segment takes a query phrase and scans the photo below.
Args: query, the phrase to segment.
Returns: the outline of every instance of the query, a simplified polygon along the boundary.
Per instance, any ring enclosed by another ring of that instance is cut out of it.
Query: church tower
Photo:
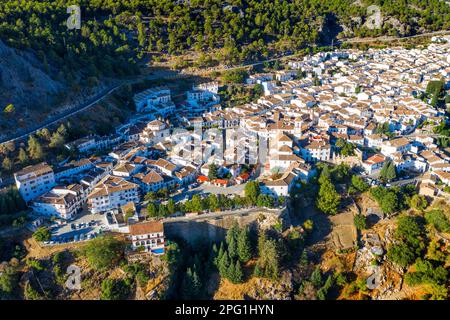
[[[296,137],[300,137],[302,134],[302,127],[303,121],[301,117],[297,117],[295,120],[294,129],[294,133]]]

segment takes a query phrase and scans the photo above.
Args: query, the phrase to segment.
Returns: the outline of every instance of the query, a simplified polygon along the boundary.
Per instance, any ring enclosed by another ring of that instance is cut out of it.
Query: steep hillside
[[[32,109],[52,103],[56,95],[65,88],[64,84],[51,78],[45,71],[45,66],[36,57],[33,53],[27,51],[15,49],[8,46],[0,39],[0,106],[5,106],[11,102],[18,110],[26,112],[26,109]]]

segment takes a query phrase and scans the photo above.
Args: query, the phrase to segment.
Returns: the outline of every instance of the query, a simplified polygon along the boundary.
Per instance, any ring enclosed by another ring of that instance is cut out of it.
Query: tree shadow
[[[337,37],[339,33],[341,33],[343,30],[342,26],[339,23],[337,16],[333,13],[329,13],[325,16],[325,20],[323,23],[322,29],[319,34],[319,43],[322,45],[326,46],[334,44],[335,46],[338,42]]]
[[[290,215],[293,226],[303,225],[306,220],[313,220],[313,229],[311,234],[307,238],[305,244],[307,246],[311,246],[319,243],[325,240],[332,230],[331,226],[331,222],[329,216],[319,211],[315,208],[313,204],[311,204],[308,206],[290,210]]]

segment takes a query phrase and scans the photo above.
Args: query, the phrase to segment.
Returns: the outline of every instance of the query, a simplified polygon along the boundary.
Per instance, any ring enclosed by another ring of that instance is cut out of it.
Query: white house
[[[375,154],[367,159],[368,160],[363,161],[362,165],[366,173],[370,175],[374,173],[375,173],[382,168],[386,160],[387,159],[383,156],[379,154]]]
[[[403,154],[404,153],[410,150],[411,144],[409,140],[403,137],[395,139],[383,141],[381,145],[381,153],[386,156],[392,156],[394,153],[399,152]]]
[[[140,93],[136,94],[133,98],[138,112],[148,111],[152,111],[157,112],[164,116],[173,113],[175,110],[175,106],[171,99],[171,93],[169,87],[162,86],[148,89]]]
[[[164,236],[164,230],[163,223],[159,221],[149,221],[147,222],[133,224],[129,226],[130,236],[131,241],[133,250],[139,250],[141,247],[143,251],[159,255],[164,253],[164,247],[165,243]]]
[[[304,160],[308,162],[326,161],[330,160],[331,154],[331,145],[325,142],[318,142],[314,141],[301,149],[301,155]]]

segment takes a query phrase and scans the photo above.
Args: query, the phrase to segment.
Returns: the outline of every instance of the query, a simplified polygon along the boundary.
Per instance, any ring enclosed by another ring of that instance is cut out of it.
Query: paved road
[[[89,108],[99,102],[125,84],[133,83],[147,79],[147,80],[156,79],[172,79],[192,76],[196,74],[176,74],[160,75],[156,74],[143,78],[139,78],[132,80],[128,80],[121,84],[109,88],[89,100],[75,109],[68,112],[48,122],[46,122],[36,127],[30,129],[25,132],[11,137],[0,139],[0,144],[25,138],[39,130],[57,123],[63,120]],[[359,43],[363,42],[384,41],[391,41],[396,40],[438,35],[444,35],[450,32],[450,30],[442,30],[444,31],[439,31],[404,37],[382,37],[374,38],[352,39],[346,39],[340,40],[340,42]],[[289,59],[295,57],[305,55],[302,53],[300,54],[292,54],[256,62],[244,64],[227,68],[218,68],[199,73],[197,74],[209,74],[213,72],[245,68],[279,60]]]
[[[410,138],[419,137],[430,137],[437,138],[441,137],[443,138],[447,137],[447,136],[439,134],[426,134],[410,133],[412,134],[402,135],[404,137],[412,137]]]
[[[381,41],[386,42],[396,40],[400,40],[421,37],[443,35],[450,34],[450,30],[443,30],[439,31],[403,37],[388,37],[364,38],[356,38],[344,39],[338,40],[337,44],[342,43],[368,43],[376,41]],[[243,64],[227,68],[224,67],[211,69],[205,72],[200,72],[197,74],[208,74],[214,72],[218,72],[222,71],[239,69],[244,68],[260,65],[266,63],[293,58],[299,56],[304,56],[304,53],[300,53],[298,54],[294,54],[284,55],[280,57],[273,58],[251,63]]]
[[[216,218],[231,215],[243,215],[258,212],[264,212],[269,213],[280,214],[283,209],[270,209],[254,207],[255,208],[249,208],[237,210],[231,210],[216,212],[202,214],[191,216],[187,216],[168,218],[163,219],[164,223],[165,222],[190,221],[200,219],[212,218]]]
[[[199,194],[199,195],[213,193],[211,194],[237,195],[243,195],[244,193],[245,184],[235,185],[225,188],[202,184],[199,187],[188,190],[179,194],[174,195],[172,198],[176,203],[184,199],[191,199],[194,195]]]
[[[143,77],[141,76],[130,80],[126,80],[119,84],[109,87],[103,91],[79,106],[68,111],[58,116],[31,128],[28,129],[24,132],[0,139],[0,144],[25,139],[30,135],[33,134],[42,129],[48,127],[68,118],[78,113],[86,110],[93,106],[115,91],[123,86],[135,83],[146,80],[167,79],[173,79],[183,77],[188,77],[191,75],[179,75],[174,72],[164,71],[157,71],[151,75]]]
[[[57,123],[69,117],[87,109],[102,100],[106,96],[110,94],[116,90],[121,85],[117,85],[104,90],[98,94],[94,97],[90,99],[85,103],[75,109],[65,113],[59,116],[55,119],[50,120],[45,122],[44,123],[29,129],[24,133],[16,134],[7,138],[3,138],[0,143],[5,143],[23,139],[27,137],[31,134],[33,134],[42,129]]]
[[[400,180],[389,183],[392,185],[390,186],[402,186],[412,184],[416,185],[415,184],[421,179],[418,177],[413,178],[404,180]]]
[[[388,42],[396,40],[410,39],[414,38],[425,37],[443,35],[450,34],[450,30],[440,30],[442,31],[438,31],[420,34],[411,36],[401,37],[384,36],[372,38],[361,38],[343,39],[342,42],[353,43],[365,43],[377,41]]]

